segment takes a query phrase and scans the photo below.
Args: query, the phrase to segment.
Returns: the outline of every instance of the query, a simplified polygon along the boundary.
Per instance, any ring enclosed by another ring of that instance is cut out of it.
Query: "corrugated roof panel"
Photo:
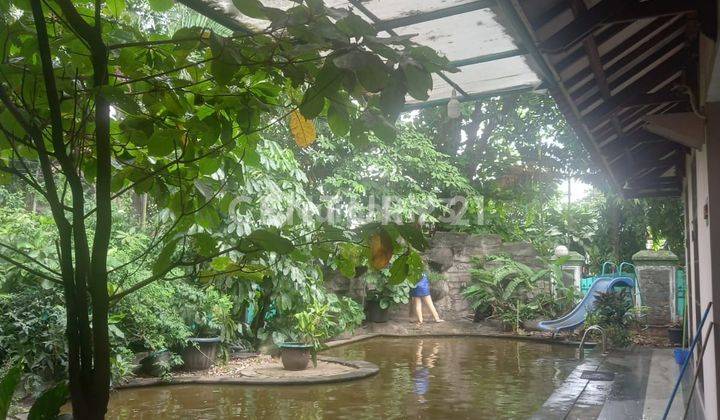
[[[429,0],[425,1],[407,0],[362,0],[359,8],[344,0],[326,0],[326,4],[331,7],[350,8],[370,22],[377,18],[383,21],[392,20],[391,30],[399,34],[417,34],[413,41],[434,49],[452,61],[467,60],[461,64],[476,63],[460,67],[461,72],[445,75],[470,96],[497,92],[522,86],[538,86],[540,80],[523,55],[499,59],[493,55],[493,61],[477,63],[476,58],[496,54],[516,51],[520,48],[498,17],[490,2],[479,0]],[[240,13],[230,0],[200,0],[211,9],[221,10],[252,30],[263,30],[269,25],[268,21],[248,18]],[[434,85],[429,100],[442,100],[450,98],[453,88],[448,82],[438,75],[433,75]],[[289,0],[260,0],[267,6],[286,10],[296,3]],[[412,18],[430,12],[434,13],[418,19]],[[410,103],[419,103],[411,98]]]

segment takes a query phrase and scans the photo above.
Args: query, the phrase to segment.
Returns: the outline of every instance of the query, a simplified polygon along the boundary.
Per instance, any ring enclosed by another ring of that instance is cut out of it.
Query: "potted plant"
[[[381,272],[374,275],[367,275],[366,282],[370,287],[366,295],[366,319],[371,322],[380,323],[388,322],[389,317],[388,309],[395,304],[407,304],[409,301],[410,284],[406,281],[396,285],[389,283],[388,278]]]
[[[676,346],[680,346],[682,342],[683,335],[683,331],[682,327],[680,323],[676,321],[669,326],[667,330],[669,340],[670,344]]]
[[[284,369],[289,370],[305,370],[308,366],[310,360],[314,361],[312,366],[317,367],[317,353],[324,348],[324,342],[330,335],[332,327],[334,323],[329,315],[330,306],[327,304],[322,305],[316,302],[307,309],[294,315],[295,324],[293,329],[296,341],[286,342],[279,344],[281,351],[281,358]]]
[[[207,289],[200,295],[196,296],[194,304],[186,305],[185,310],[185,319],[192,332],[192,336],[187,339],[187,344],[181,351],[184,369],[191,371],[208,370],[214,363],[222,343],[228,341],[222,339],[230,334],[228,330],[233,328],[233,323],[231,317],[232,302],[225,296],[213,289]]]

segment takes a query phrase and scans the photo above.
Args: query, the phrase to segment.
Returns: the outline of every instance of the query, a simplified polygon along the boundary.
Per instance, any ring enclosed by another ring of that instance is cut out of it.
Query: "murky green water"
[[[330,350],[325,354],[349,359],[370,361],[380,366],[380,373],[374,377],[346,383],[306,386],[173,386],[125,390],[115,393],[111,400],[108,418],[147,419],[181,418],[194,419],[246,418],[273,419],[317,419],[414,418],[450,419],[471,418],[477,419],[526,418],[536,411],[576,365],[573,347],[500,339],[465,337],[461,338],[377,338]]]

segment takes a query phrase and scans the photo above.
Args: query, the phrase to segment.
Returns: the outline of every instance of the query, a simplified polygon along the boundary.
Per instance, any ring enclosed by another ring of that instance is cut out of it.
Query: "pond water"
[[[355,360],[367,360],[381,367],[378,375],[352,382],[306,386],[277,386],[199,385],[156,387],[123,390],[113,394],[107,418],[124,419],[146,419],[181,418],[204,419],[237,418],[307,419],[417,418],[526,418],[532,415],[563,381],[577,364],[572,347],[515,340],[473,337],[447,338],[376,338],[328,350],[323,354]]]

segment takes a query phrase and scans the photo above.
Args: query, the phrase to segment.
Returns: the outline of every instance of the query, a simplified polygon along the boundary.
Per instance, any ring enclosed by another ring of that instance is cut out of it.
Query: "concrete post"
[[[565,287],[574,286],[577,291],[581,290],[582,269],[584,265],[585,259],[582,255],[571,250],[568,254],[568,260],[561,266],[564,273],[563,280]],[[557,259],[554,255],[550,260],[555,260]]]
[[[636,269],[637,280],[639,287],[642,305],[648,307],[648,325],[665,325],[677,321],[677,315],[675,293],[676,293],[675,274],[678,257],[670,251],[664,250],[657,251],[643,250],[633,255],[632,259]]]

